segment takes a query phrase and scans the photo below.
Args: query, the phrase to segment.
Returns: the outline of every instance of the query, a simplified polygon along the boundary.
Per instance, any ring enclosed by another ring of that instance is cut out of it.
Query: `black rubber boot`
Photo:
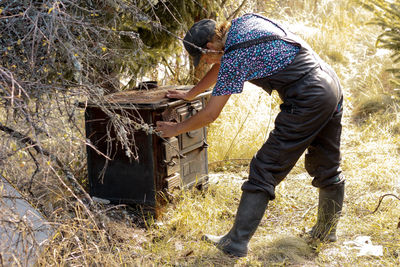
[[[318,215],[317,222],[308,233],[311,237],[315,239],[319,239],[324,242],[335,242],[337,239],[336,233],[336,229],[341,213],[343,204],[344,192],[344,183],[332,186],[325,188],[321,188],[319,192],[319,198]]]
[[[266,192],[253,192],[243,191],[237,212],[234,224],[231,230],[226,235],[220,236],[207,235],[203,236],[203,239],[212,243],[225,253],[233,256],[242,257],[246,256],[248,251],[248,242],[255,232],[264,214],[268,204],[269,196]]]

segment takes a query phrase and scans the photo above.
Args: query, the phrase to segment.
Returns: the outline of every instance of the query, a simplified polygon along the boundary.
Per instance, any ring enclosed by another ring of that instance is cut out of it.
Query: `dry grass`
[[[233,221],[240,194],[239,187],[247,172],[219,174],[218,184],[212,184],[209,191],[203,197],[195,193],[184,194],[177,207],[171,207],[172,214],[162,220],[164,228],[177,217],[186,218],[181,229],[173,227],[168,232],[182,231],[175,240],[175,234],[167,238],[174,252],[174,242],[186,244],[183,250],[191,256],[170,262],[158,262],[162,264],[183,265],[263,266],[269,265],[334,266],[395,266],[400,264],[400,232],[397,228],[400,215],[400,201],[389,197],[384,199],[379,210],[372,215],[381,195],[388,193],[400,195],[400,162],[398,102],[396,96],[390,98],[394,88],[388,81],[391,76],[384,70],[391,64],[387,56],[374,48],[374,41],[379,32],[375,27],[364,25],[369,15],[352,3],[344,1],[323,1],[326,5],[321,8],[312,21],[308,13],[300,14],[293,19],[304,18],[301,25],[307,25],[312,30],[303,37],[333,66],[341,78],[345,94],[345,109],[343,141],[343,167],[347,182],[344,212],[338,229],[339,241],[333,244],[318,244],[312,249],[299,236],[316,222],[317,190],[310,185],[311,178],[306,175],[301,161],[277,190],[277,199],[271,203],[261,224],[250,245],[251,251],[247,258],[236,260],[230,259],[211,246],[198,241],[203,233],[222,234],[229,230]],[[240,96],[233,96],[221,117],[210,129],[210,162],[217,162],[229,159],[251,158],[264,139],[266,131],[274,126],[269,122],[276,114],[278,101],[276,97],[265,99],[263,93],[249,86]],[[361,235],[370,236],[374,245],[383,245],[384,257],[365,256],[357,256],[358,251],[349,249],[343,242],[352,240]],[[192,214],[196,218],[195,222],[189,220],[185,214]],[[232,161],[227,169],[233,170]]]
[[[396,97],[386,97],[393,94],[395,88],[387,81],[389,77],[384,70],[390,63],[386,55],[381,55],[374,47],[375,38],[379,33],[376,28],[364,24],[371,16],[352,2],[341,0],[324,0],[318,1],[304,0],[304,7],[315,7],[311,15],[308,9],[288,12],[283,9],[275,16],[288,24],[297,23],[299,31],[308,27],[309,31],[302,36],[334,67],[341,79],[345,95],[345,110],[343,139],[342,143],[343,161],[342,167],[347,178],[344,212],[338,228],[339,241],[332,244],[315,244],[312,248],[299,236],[316,222],[317,190],[311,186],[311,178],[305,172],[302,158],[287,178],[277,187],[276,198],[269,206],[260,226],[251,242],[249,255],[241,259],[230,258],[200,239],[204,233],[222,234],[229,230],[234,219],[241,192],[239,187],[247,176],[245,164],[263,143],[266,133],[273,128],[273,118],[277,114],[279,101],[276,95],[271,98],[255,87],[248,86],[241,95],[233,96],[218,120],[209,128],[209,160],[216,169],[226,171],[212,173],[209,189],[204,192],[194,191],[175,192],[175,199],[166,206],[162,216],[157,220],[141,217],[138,212],[126,207],[98,206],[91,215],[82,207],[61,184],[47,185],[51,193],[43,192],[43,199],[37,200],[45,213],[58,229],[57,234],[50,240],[39,260],[38,265],[66,266],[287,266],[398,266],[400,262],[400,231],[397,227],[400,215],[400,201],[389,197],[384,199],[379,210],[371,215],[381,195],[388,193],[400,195],[400,122],[399,103]],[[347,248],[343,242],[352,240],[361,235],[371,236],[373,244],[384,246],[383,257],[357,256],[357,251]],[[16,150],[13,161],[21,162],[16,173],[21,173],[25,167],[30,177],[35,167],[24,164],[30,156]],[[72,163],[80,164],[73,151],[69,151]],[[243,159],[227,162],[228,159]],[[11,171],[6,176],[14,175]]]
[[[208,138],[212,144],[209,149],[209,154],[210,162],[214,162],[222,160],[233,159],[251,159],[256,149],[260,147],[266,139],[267,135],[274,127],[273,117],[277,112],[279,108],[279,98],[276,93],[271,98],[260,88],[247,82],[242,93],[232,96],[224,109],[222,113],[209,129]]]

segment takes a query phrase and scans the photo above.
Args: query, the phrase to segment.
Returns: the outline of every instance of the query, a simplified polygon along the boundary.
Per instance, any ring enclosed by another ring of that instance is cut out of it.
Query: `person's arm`
[[[206,107],[193,116],[186,120],[180,123],[159,121],[156,122],[156,131],[162,132],[162,137],[171,137],[203,127],[216,120],[229,98],[231,95],[223,95],[221,96],[211,96],[211,97]]]
[[[179,99],[190,100],[194,98],[198,95],[202,93],[207,89],[211,87],[212,85],[216,83],[220,66],[220,64],[216,63],[211,68],[204,77],[200,80],[198,84],[194,86],[191,90],[187,91],[173,90],[169,90],[167,94],[165,95],[169,98],[175,98]]]

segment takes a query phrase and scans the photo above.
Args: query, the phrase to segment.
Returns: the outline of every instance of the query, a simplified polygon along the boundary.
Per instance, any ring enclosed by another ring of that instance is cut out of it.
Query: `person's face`
[[[224,53],[207,53],[202,55],[201,60],[202,60],[208,64],[212,64],[219,63],[221,62],[221,58],[223,54]]]
[[[217,51],[219,52],[209,52],[202,55],[201,60],[205,61],[207,64],[211,64],[220,63],[222,55],[223,55],[223,50],[216,44],[212,42],[208,42],[207,44],[207,48],[210,50]]]

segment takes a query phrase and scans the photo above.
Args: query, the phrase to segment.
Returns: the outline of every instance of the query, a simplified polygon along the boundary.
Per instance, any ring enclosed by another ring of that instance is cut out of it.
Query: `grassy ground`
[[[166,206],[162,216],[157,220],[148,220],[140,222],[144,227],[138,227],[131,211],[101,208],[97,216],[103,219],[100,224],[86,215],[79,206],[69,211],[72,215],[63,219],[59,232],[50,243],[39,261],[40,265],[162,266],[279,266],[284,265],[309,266],[395,266],[400,264],[400,231],[397,227],[400,215],[400,202],[391,196],[384,199],[379,210],[372,214],[381,196],[388,192],[400,196],[400,132],[399,93],[388,81],[391,77],[384,70],[392,64],[388,55],[376,50],[374,44],[380,29],[364,24],[373,16],[351,1],[337,0],[316,1],[304,1],[303,9],[285,8],[271,15],[293,26],[337,72],[342,82],[345,98],[344,128],[342,145],[343,157],[342,167],[347,178],[344,210],[338,231],[339,241],[332,244],[315,244],[312,248],[299,236],[316,222],[317,190],[311,186],[311,178],[306,174],[302,158],[291,173],[277,188],[277,198],[270,205],[250,245],[250,252],[246,258],[236,259],[229,258],[210,245],[200,240],[203,233],[222,234],[229,230],[233,222],[240,195],[240,185],[247,176],[247,163],[263,142],[267,133],[273,128],[273,118],[277,114],[279,101],[276,95],[269,97],[259,89],[248,85],[241,95],[231,97],[221,116],[209,129],[211,182],[207,192],[192,191],[176,192],[174,200]],[[373,245],[383,245],[383,256],[357,256],[358,250],[352,249],[345,243],[363,235],[371,237]]]
[[[159,237],[144,250],[153,255],[155,264],[178,265],[216,265],[259,266],[270,265],[375,266],[395,266],[400,264],[400,232],[397,228],[400,214],[400,202],[391,196],[384,199],[379,210],[372,214],[381,196],[387,193],[399,195],[400,185],[399,108],[396,91],[388,81],[391,77],[384,71],[391,63],[386,52],[375,50],[374,43],[379,29],[365,24],[371,15],[353,3],[344,1],[323,1],[311,19],[308,10],[281,17],[287,24],[296,24],[298,31],[337,72],[341,79],[345,96],[344,130],[342,139],[343,161],[342,166],[347,179],[344,212],[338,229],[339,241],[333,244],[317,244],[313,249],[298,236],[315,223],[317,206],[317,190],[310,185],[311,179],[305,172],[302,159],[285,181],[278,186],[276,200],[271,203],[257,232],[250,244],[251,250],[248,257],[237,260],[228,258],[216,249],[200,240],[203,233],[222,234],[229,230],[232,224],[240,196],[240,185],[247,176],[246,167],[234,163],[242,163],[249,159],[263,142],[265,135],[274,126],[271,120],[276,114],[279,101],[276,96],[269,98],[261,91],[249,85],[241,95],[232,97],[220,119],[211,126],[209,136],[211,165],[219,172],[212,175],[214,182],[207,193],[189,192],[182,194],[179,201],[171,205],[160,224],[149,228],[148,234]],[[358,251],[345,243],[363,235],[371,237],[372,244],[383,246],[383,257],[358,256]]]

